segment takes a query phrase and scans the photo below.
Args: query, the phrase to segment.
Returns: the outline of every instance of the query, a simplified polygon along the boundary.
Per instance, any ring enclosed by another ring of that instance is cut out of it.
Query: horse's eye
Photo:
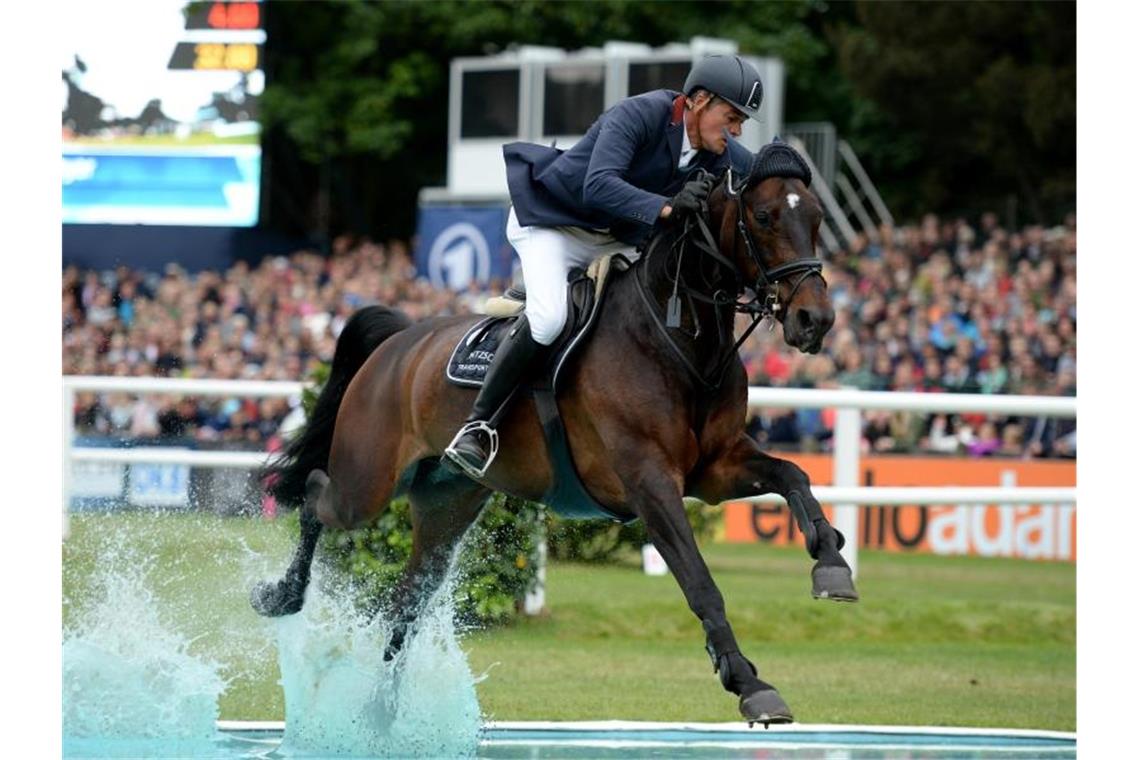
[[[757,223],[762,227],[766,228],[771,226],[771,216],[766,210],[756,210],[754,215]]]

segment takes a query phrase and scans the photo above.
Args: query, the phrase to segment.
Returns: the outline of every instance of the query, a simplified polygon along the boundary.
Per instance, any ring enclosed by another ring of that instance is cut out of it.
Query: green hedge
[[[643,522],[639,520],[630,524],[620,524],[609,521],[596,521],[564,520],[554,516],[547,516],[548,551],[551,558],[585,562],[611,562],[632,551],[639,553],[641,548],[649,539]],[[720,511],[696,500],[686,500],[685,507],[689,521],[698,540],[711,537]]]
[[[502,494],[495,494],[462,545],[459,561],[460,577],[456,595],[456,612],[462,623],[482,625],[504,623],[512,617],[535,582],[537,552],[541,534],[537,506]],[[394,583],[411,553],[412,535],[409,503],[405,497],[392,501],[387,509],[369,525],[352,531],[327,530],[322,539],[323,559],[353,578],[365,604],[377,598]]]

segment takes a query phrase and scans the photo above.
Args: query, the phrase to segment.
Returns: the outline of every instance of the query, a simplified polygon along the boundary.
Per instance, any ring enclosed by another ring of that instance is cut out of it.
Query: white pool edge
[[[751,729],[744,722],[711,723],[689,722],[662,722],[613,720],[608,721],[488,721],[483,725],[490,730],[525,731],[563,731],[572,732],[595,731],[686,731],[717,734],[756,732],[759,737],[767,733],[848,733],[890,735],[926,735],[983,737],[988,736],[1046,739],[1076,741],[1077,733],[1038,729],[874,725],[819,724],[799,724],[775,725],[766,730],[758,724]],[[220,720],[216,723],[219,730],[230,731],[285,730],[285,721],[242,721]]]

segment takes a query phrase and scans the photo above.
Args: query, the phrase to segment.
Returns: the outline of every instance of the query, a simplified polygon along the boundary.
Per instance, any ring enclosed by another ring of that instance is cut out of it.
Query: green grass
[[[757,665],[763,678],[778,687],[800,722],[989,726],[1071,730],[1075,729],[1076,635],[1075,566],[1065,563],[860,553],[859,604],[838,604],[810,599],[810,560],[801,550],[749,545],[708,544],[703,552],[723,595],[742,649]],[[489,673],[477,688],[484,713],[497,720],[566,720],[611,719],[736,721],[736,698],[720,689],[703,648],[703,636],[672,577],[646,577],[631,560],[619,566],[552,565],[548,572],[548,615],[520,620],[510,627],[472,633],[463,640],[474,673]],[[190,650],[224,662],[231,683],[219,706],[224,719],[283,719],[284,709],[271,627],[251,611],[245,601],[249,578],[279,574],[292,550],[292,539],[280,523],[196,515],[157,517],[141,513],[72,518],[70,538],[64,544],[65,626],[91,599],[91,576],[97,562],[113,561],[108,547],[128,544],[157,559],[149,579],[157,600],[177,628],[195,641]]]

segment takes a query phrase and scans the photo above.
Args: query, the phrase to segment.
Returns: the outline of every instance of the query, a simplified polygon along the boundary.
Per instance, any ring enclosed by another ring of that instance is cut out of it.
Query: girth
[[[636,518],[619,516],[595,500],[585,487],[575,465],[566,429],[561,417],[557,401],[558,384],[569,361],[583,345],[599,319],[611,269],[621,272],[629,269],[629,262],[621,255],[613,255],[596,271],[598,280],[591,279],[584,270],[574,269],[570,275],[569,294],[570,311],[566,326],[537,377],[518,389],[514,396],[529,391],[533,395],[552,467],[551,484],[541,501],[562,517],[570,519],[608,519],[626,523]],[[458,343],[447,365],[447,379],[454,384],[470,387],[480,387],[500,338],[515,321],[517,317],[488,317],[472,326]]]

